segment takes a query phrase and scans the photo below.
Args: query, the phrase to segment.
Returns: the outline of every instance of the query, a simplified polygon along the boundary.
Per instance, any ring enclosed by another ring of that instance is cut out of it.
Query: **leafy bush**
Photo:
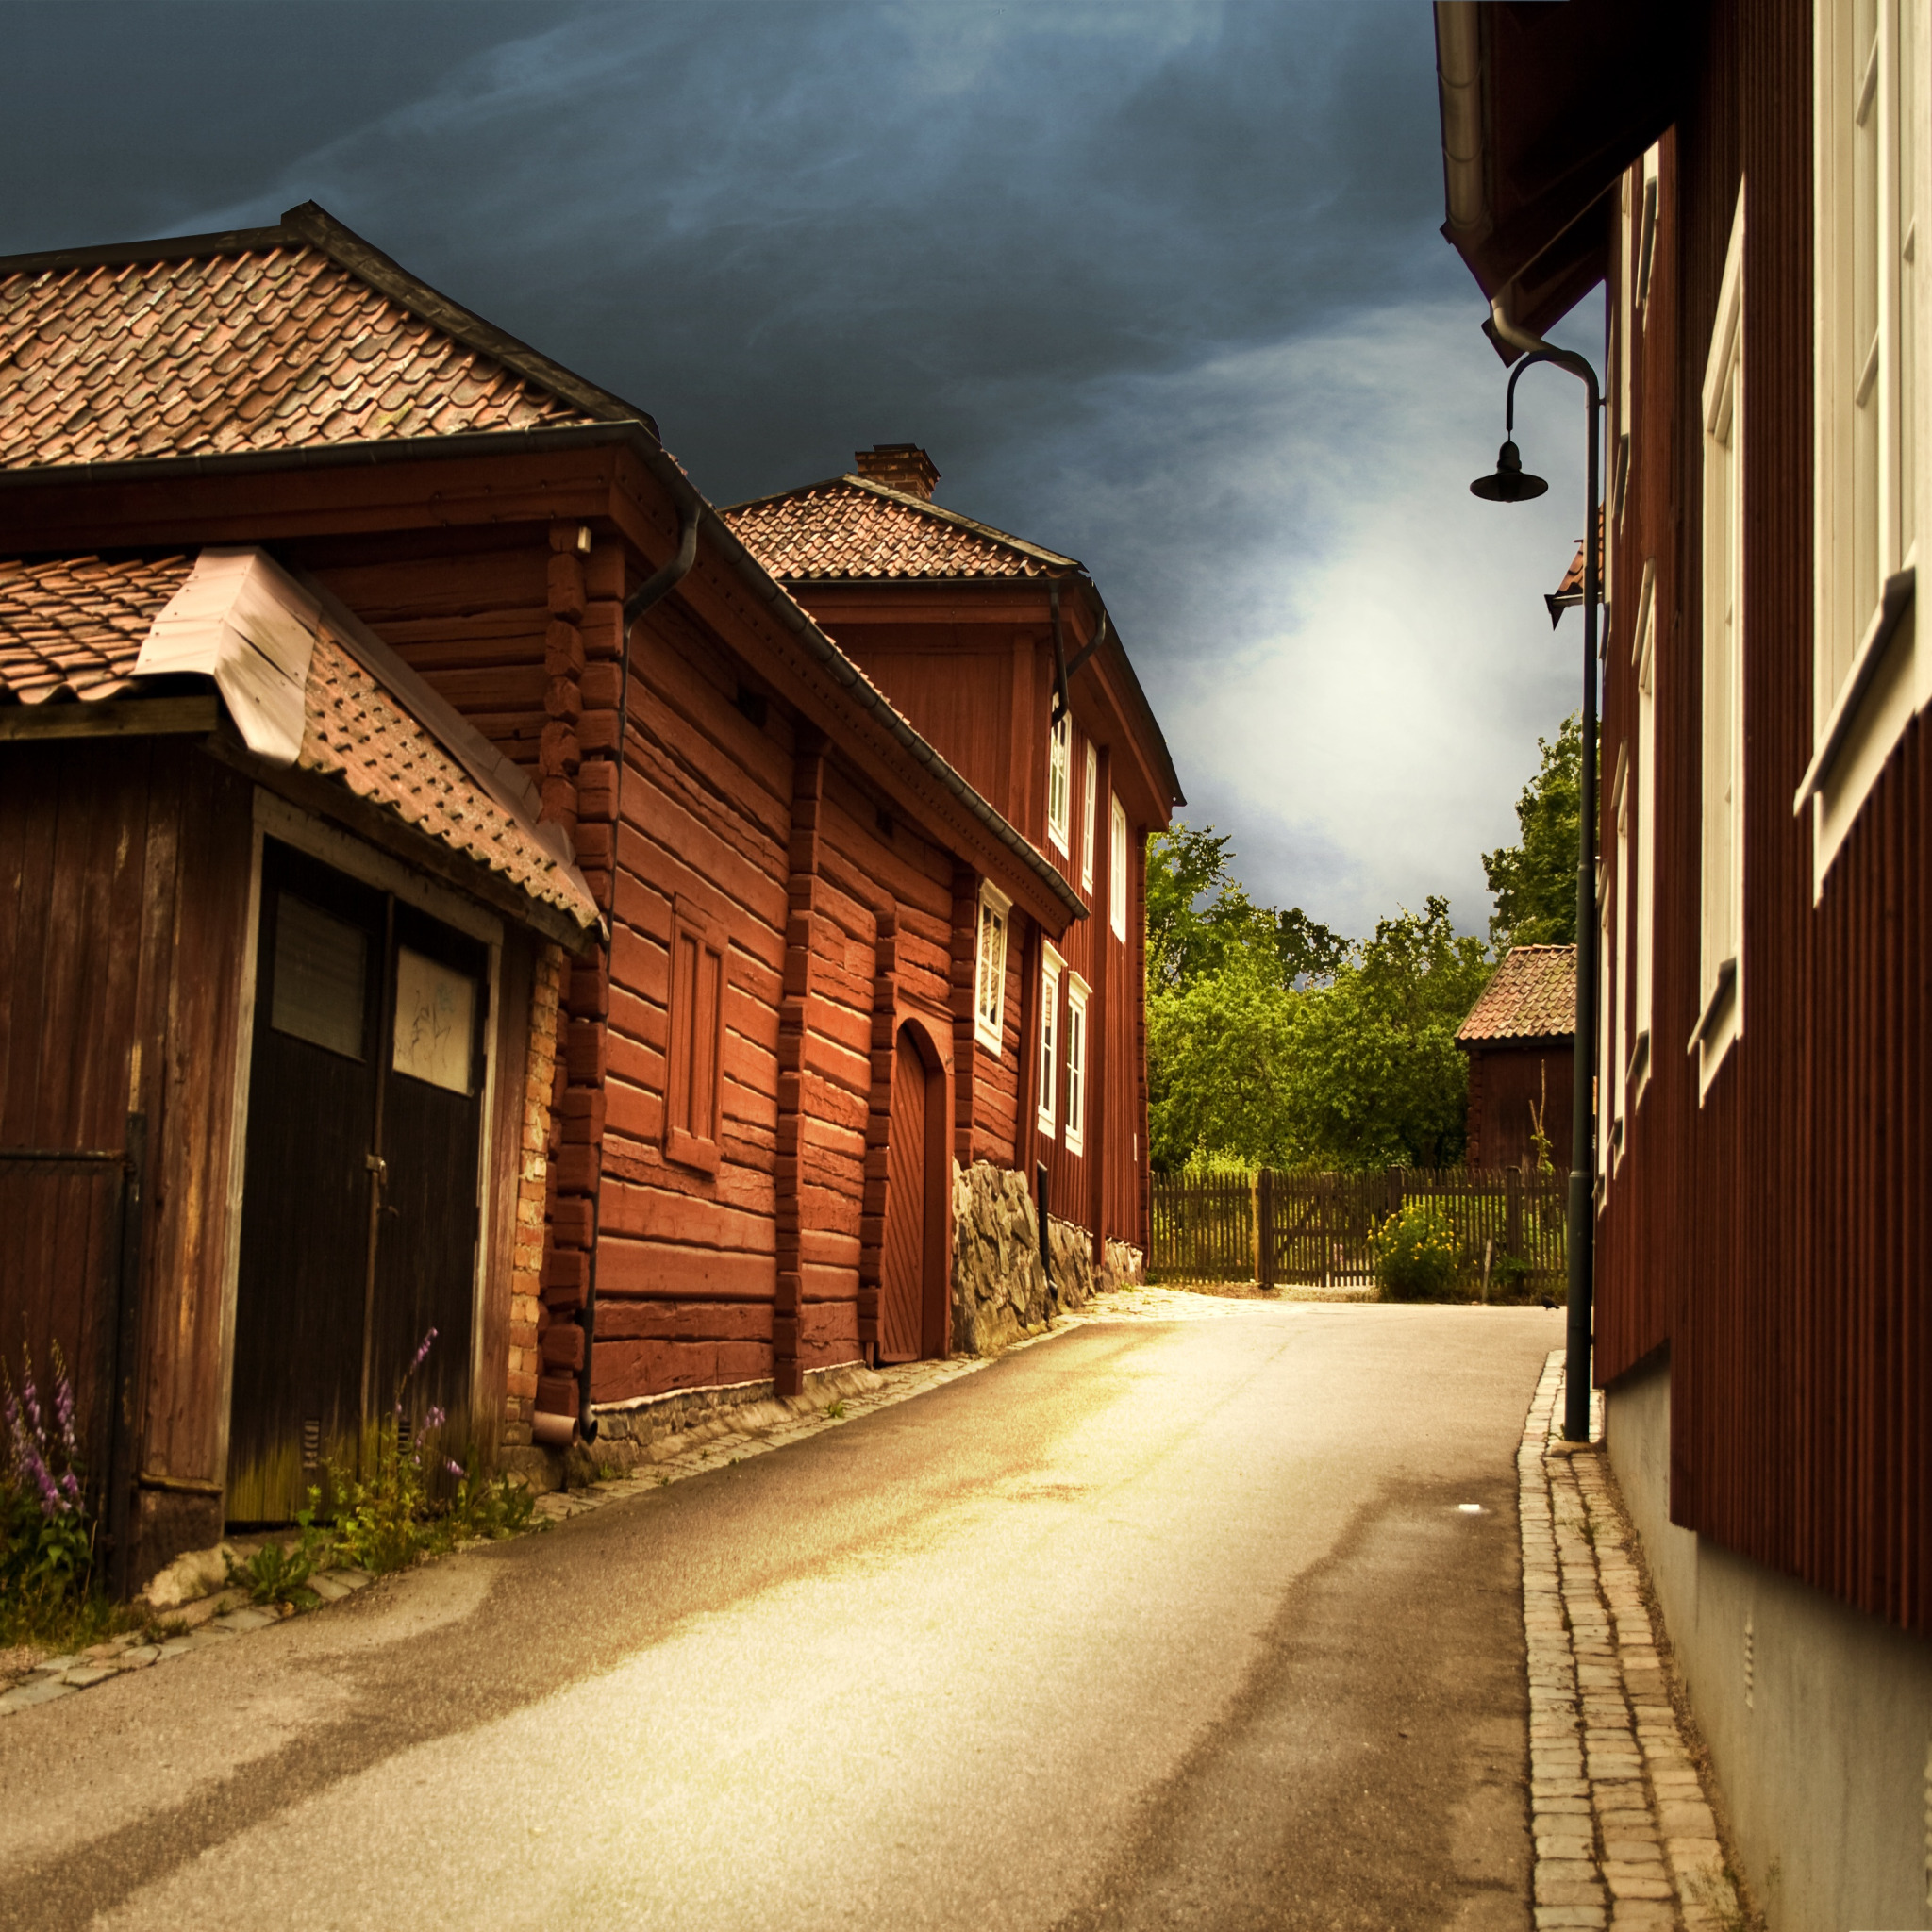
[[[92,1577],[95,1527],[85,1504],[83,1457],[75,1425],[72,1385],[57,1344],[53,1357],[55,1375],[51,1418],[42,1412],[30,1356],[23,1350],[23,1380],[17,1391],[6,1367],[0,1364],[0,1408],[8,1430],[7,1463],[0,1484],[0,1594],[17,1608],[48,1612],[87,1598]]]
[[[278,1541],[269,1541],[241,1564],[231,1556],[225,1557],[230,1586],[245,1589],[254,1602],[264,1605],[286,1602],[303,1609],[314,1607],[320,1599],[307,1587],[313,1573],[330,1562],[334,1541],[331,1532],[313,1522],[321,1493],[313,1488],[308,1491],[308,1507],[297,1514],[298,1540],[291,1550]]]
[[[1392,1301],[1421,1301],[1439,1297],[1447,1291],[1457,1273],[1460,1247],[1453,1224],[1438,1207],[1427,1201],[1411,1201],[1391,1214],[1373,1230],[1372,1241],[1375,1275],[1385,1299]]]

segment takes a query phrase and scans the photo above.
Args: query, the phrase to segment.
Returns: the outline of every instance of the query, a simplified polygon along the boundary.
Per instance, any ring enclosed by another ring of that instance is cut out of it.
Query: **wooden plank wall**
[[[173,1534],[184,1512],[205,1542],[220,1530],[224,1264],[229,1229],[229,1120],[251,834],[248,784],[176,740],[9,745],[0,757],[0,1145],[119,1150],[130,1110],[147,1115],[149,1160],[133,1448],[138,1468],[177,1486],[145,1494],[134,1524],[136,1581],[145,1574],[139,1542]],[[52,1212],[75,1190],[25,1185],[0,1297],[0,1340],[17,1372],[20,1342],[31,1343],[43,1369],[57,1338],[80,1379],[80,1413],[91,1420],[90,1459],[105,1462],[106,1405],[95,1376],[111,1311],[114,1255],[74,1256],[73,1238],[101,1231]],[[118,1211],[119,1170],[89,1190],[109,1212]]]
[[[1673,1519],[1911,1632],[1932,1631],[1932,1325],[1922,1318],[1932,1169],[1924,1097],[1931,1084],[1932,797],[1923,719],[1907,730],[1812,905],[1811,828],[1790,806],[1812,746],[1811,14],[1802,0],[1724,1],[1710,11],[1703,76],[1691,106],[1664,149],[1657,277],[1637,375],[1631,481],[1613,583],[1603,769],[1611,774],[1635,715],[1630,631],[1644,558],[1656,560],[1658,857],[1653,1081],[1628,1123],[1625,1151],[1606,1190],[1599,1241],[1598,1375],[1609,1382],[1669,1351],[1673,1388]],[[1700,389],[1739,181],[1749,180],[1745,272],[1745,1027],[1700,1107],[1694,1064],[1682,1051],[1698,1009]]]

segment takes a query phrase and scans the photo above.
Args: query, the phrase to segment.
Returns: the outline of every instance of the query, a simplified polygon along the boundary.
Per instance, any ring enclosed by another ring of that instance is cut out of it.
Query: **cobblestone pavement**
[[[1608,1928],[1608,1932],[1715,1932],[1744,1924],[1726,1875],[1717,1824],[1689,1740],[1679,1724],[1647,1607],[1636,1537],[1615,1498],[1602,1455],[1602,1397],[1592,1398],[1591,1443],[1570,1445],[1560,1440],[1564,1355],[1557,1349],[1548,1358],[1526,1421],[1518,1461],[1524,1620],[1530,1688],[1535,1923],[1541,1928]]]

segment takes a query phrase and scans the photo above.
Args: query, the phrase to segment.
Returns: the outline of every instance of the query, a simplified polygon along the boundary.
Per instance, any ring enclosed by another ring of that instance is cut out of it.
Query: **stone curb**
[[[1645,1604],[1641,1545],[1613,1496],[1601,1456],[1602,1399],[1593,1393],[1590,1447],[1559,1441],[1565,1352],[1549,1354],[1526,1419],[1518,1457],[1524,1635],[1528,1656],[1535,1924],[1540,1931],[1714,1932],[1741,1923],[1712,1807],[1676,1714]]]

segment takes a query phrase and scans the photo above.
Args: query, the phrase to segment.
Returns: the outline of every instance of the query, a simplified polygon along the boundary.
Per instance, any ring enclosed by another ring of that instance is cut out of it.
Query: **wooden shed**
[[[662,449],[648,416],[458,308],[309,205],[267,229],[0,261],[0,497],[18,555],[192,571],[211,552],[248,552],[259,575],[310,600],[329,639],[357,639],[441,744],[458,741],[548,887],[471,861],[494,917],[534,937],[487,1008],[520,1072],[479,1097],[519,1156],[481,1234],[490,1301],[450,1398],[508,1442],[557,1442],[675,1390],[766,1384],[787,1393],[837,1364],[946,1353],[952,1240],[950,1154],[1010,1136],[1024,960],[985,951],[988,905],[1073,957],[1089,899],[771,578]],[[195,1497],[198,1528],[273,1508],[325,1420],[258,1480],[228,1424],[253,1371],[232,1284],[252,1250],[215,1177],[168,1194],[194,1267],[146,1254],[202,1324],[155,1324],[125,1343],[148,1391],[139,1436],[142,1494]],[[216,1002],[237,1063],[271,1052],[240,934],[284,891],[312,908],[309,954],[341,960],[348,928],[475,977],[480,955],[412,932],[418,910],[475,941],[446,897],[404,911],[350,886],[318,883],[268,841],[193,996]],[[348,1086],[315,1111],[366,1172],[327,1208],[291,1196],[283,1241],[304,1212],[327,1221],[306,1263],[340,1286],[355,1269],[351,1234],[386,1210],[382,1098]],[[246,680],[217,683],[186,730],[192,770],[230,771]],[[113,1120],[59,1116],[34,1130],[45,1151],[118,1148]],[[402,861],[444,882],[453,830],[438,824]],[[51,777],[0,739],[23,812]],[[108,924],[75,940],[73,973],[106,972]],[[137,1569],[193,1539],[186,1527],[142,1543]],[[252,1149],[253,1121],[230,1109],[229,1140]],[[68,750],[35,746],[31,755],[79,773]],[[168,1351],[192,1327],[193,1374]],[[19,954],[0,967],[8,992],[29,963]],[[118,625],[145,649],[142,609]],[[66,1074],[25,1082],[64,1097]],[[1014,1016],[988,1043],[984,1013]]]
[[[1457,1032],[1456,1041],[1467,1058],[1469,1077],[1465,1161],[1472,1167],[1537,1170],[1541,1155],[1558,1174],[1569,1173],[1573,1135],[1573,1093],[1576,968],[1575,946],[1526,945],[1510,948]]]
[[[252,547],[148,557],[44,556],[0,565],[0,850],[5,997],[0,1008],[0,1192],[6,1200],[0,1347],[69,1363],[117,1570],[130,1581],[235,1521],[287,1520],[328,1458],[354,1460],[363,1429],[391,1410],[402,1374],[429,1328],[438,1341],[405,1392],[406,1429],[436,1404],[459,1412],[504,1373],[534,985],[598,924],[597,907],[525,780],[332,598]]]

